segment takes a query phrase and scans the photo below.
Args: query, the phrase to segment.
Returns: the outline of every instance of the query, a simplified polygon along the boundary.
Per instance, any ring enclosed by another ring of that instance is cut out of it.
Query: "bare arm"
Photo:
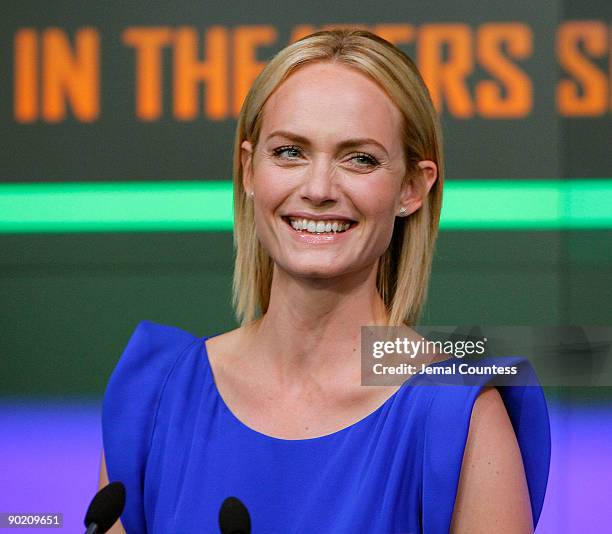
[[[100,470],[99,484],[98,489],[101,489],[109,483],[106,466],[104,452],[103,450],[102,452]],[[119,520],[107,531],[109,534],[126,534],[124,529],[119,518]]]
[[[490,387],[483,390],[476,400],[472,412],[469,431],[463,460],[451,527],[451,534],[474,534],[495,532],[499,534],[514,534],[533,533],[531,506],[522,458],[516,437],[506,409],[497,389]]]

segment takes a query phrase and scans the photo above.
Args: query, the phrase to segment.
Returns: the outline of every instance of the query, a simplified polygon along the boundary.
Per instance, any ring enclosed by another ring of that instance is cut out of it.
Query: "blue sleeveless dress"
[[[175,327],[141,321],[134,331],[108,383],[103,402],[102,433],[109,481],[121,480],[126,488],[126,505],[121,519],[127,533],[218,533],[218,511],[226,496],[238,497],[250,512],[253,534],[326,533],[376,534],[445,533],[449,531],[473,402],[492,376],[479,376],[468,386],[415,387],[425,375],[413,375],[379,408],[356,423],[331,434],[310,439],[286,440],[267,436],[246,426],[231,413],[217,390],[206,351],[205,340]],[[517,436],[525,468],[535,526],[544,501],[550,458],[550,430],[546,400],[529,363],[521,357],[503,361],[519,366],[522,376],[532,374],[536,386],[504,386],[499,389]],[[430,365],[449,365],[448,361]]]

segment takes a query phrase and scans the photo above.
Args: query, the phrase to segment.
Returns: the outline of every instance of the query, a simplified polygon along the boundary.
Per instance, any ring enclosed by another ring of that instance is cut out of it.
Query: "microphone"
[[[85,534],[102,534],[108,531],[119,518],[123,511],[125,503],[125,486],[120,482],[113,482],[99,490],[91,502],[87,511],[84,522],[87,529]]]
[[[222,504],[219,513],[219,524],[222,534],[251,534],[251,524],[249,512],[244,504],[237,497],[227,497]]]

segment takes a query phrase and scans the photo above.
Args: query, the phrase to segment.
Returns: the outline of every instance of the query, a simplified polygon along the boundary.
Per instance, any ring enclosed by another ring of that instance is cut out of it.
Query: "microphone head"
[[[113,482],[99,490],[91,502],[87,511],[84,522],[86,527],[93,523],[97,524],[98,528],[97,533],[102,534],[108,531],[122,514],[125,503],[125,486],[120,482]]]
[[[251,524],[249,512],[244,504],[237,497],[227,497],[222,504],[219,513],[219,524],[222,534],[251,534]]]

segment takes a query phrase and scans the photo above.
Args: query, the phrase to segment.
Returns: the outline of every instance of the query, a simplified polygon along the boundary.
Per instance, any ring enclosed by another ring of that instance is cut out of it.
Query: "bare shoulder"
[[[213,369],[215,377],[218,382],[225,382],[233,380],[234,371],[242,355],[250,352],[244,348],[249,346],[249,332],[247,327],[239,327],[235,329],[215,336],[206,340],[206,350],[210,364]],[[248,363],[248,358],[241,363]]]
[[[533,533],[531,508],[524,468],[520,451],[516,436],[503,401],[497,389],[491,386],[483,389],[474,403],[463,460],[451,527],[452,534],[470,533],[474,534],[494,531],[500,533]]]
[[[252,345],[249,327],[242,326],[210,338],[206,340],[206,351],[210,365],[213,371],[215,382],[223,397],[236,394],[238,390],[245,387],[245,381],[253,371],[249,366],[253,364],[250,357],[244,357],[252,354]]]

